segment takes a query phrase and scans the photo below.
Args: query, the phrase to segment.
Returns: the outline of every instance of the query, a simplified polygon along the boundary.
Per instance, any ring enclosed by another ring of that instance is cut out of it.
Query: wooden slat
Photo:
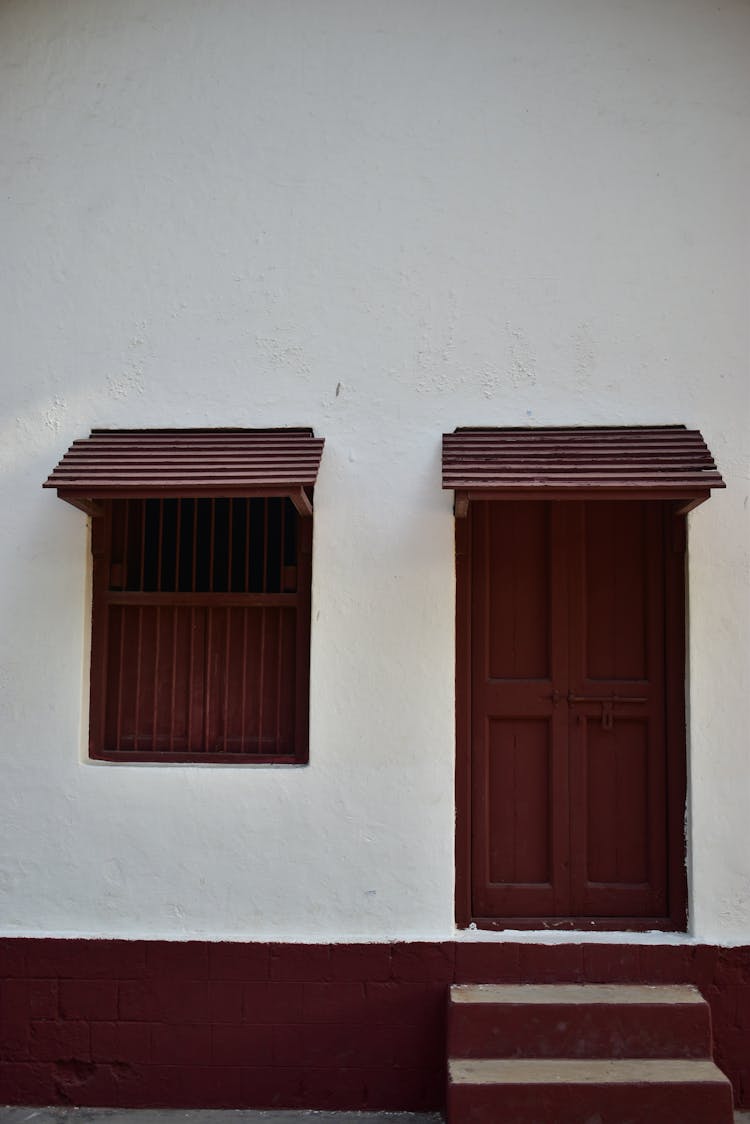
[[[106,604],[157,606],[157,605],[189,605],[207,607],[216,605],[242,607],[265,606],[286,607],[293,606],[297,595],[293,593],[216,593],[208,591],[204,592],[150,592],[113,590],[103,594]]]

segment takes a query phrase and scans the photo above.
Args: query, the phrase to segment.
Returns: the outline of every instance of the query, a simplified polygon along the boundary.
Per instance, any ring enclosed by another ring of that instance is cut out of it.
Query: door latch
[[[612,695],[606,696],[580,696],[568,691],[567,700],[569,704],[599,704],[601,708],[601,725],[603,730],[612,731],[614,718],[614,704],[642,704],[649,701],[646,697]]]

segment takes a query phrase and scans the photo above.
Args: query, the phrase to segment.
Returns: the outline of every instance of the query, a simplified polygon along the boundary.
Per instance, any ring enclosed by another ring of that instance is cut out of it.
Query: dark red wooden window
[[[301,518],[290,499],[278,497],[125,498],[108,500],[93,521],[94,577],[91,692],[90,753],[95,758],[118,761],[278,762],[297,763],[307,760],[311,546],[311,518]]]

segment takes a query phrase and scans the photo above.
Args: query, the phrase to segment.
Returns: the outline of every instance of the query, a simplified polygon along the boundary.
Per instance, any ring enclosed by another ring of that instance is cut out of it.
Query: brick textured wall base
[[[451,982],[686,982],[695,984],[711,1004],[717,1061],[732,1080],[738,1105],[750,1107],[750,949],[697,946],[470,944],[443,943],[339,945],[64,940],[0,939],[0,1103],[132,1107],[229,1107],[365,1110],[431,1110],[443,1107],[446,989]]]

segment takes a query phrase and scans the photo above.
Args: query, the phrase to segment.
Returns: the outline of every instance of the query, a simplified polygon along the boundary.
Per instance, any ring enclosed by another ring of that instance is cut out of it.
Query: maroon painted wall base
[[[750,1107],[750,947],[584,944],[441,943],[338,945],[66,940],[0,939],[0,1103],[124,1107],[312,1108],[350,1110],[429,1110],[443,1107],[446,991],[451,982],[597,982],[694,983],[709,1001],[712,1010],[716,1061],[732,1080],[737,1105]]]

